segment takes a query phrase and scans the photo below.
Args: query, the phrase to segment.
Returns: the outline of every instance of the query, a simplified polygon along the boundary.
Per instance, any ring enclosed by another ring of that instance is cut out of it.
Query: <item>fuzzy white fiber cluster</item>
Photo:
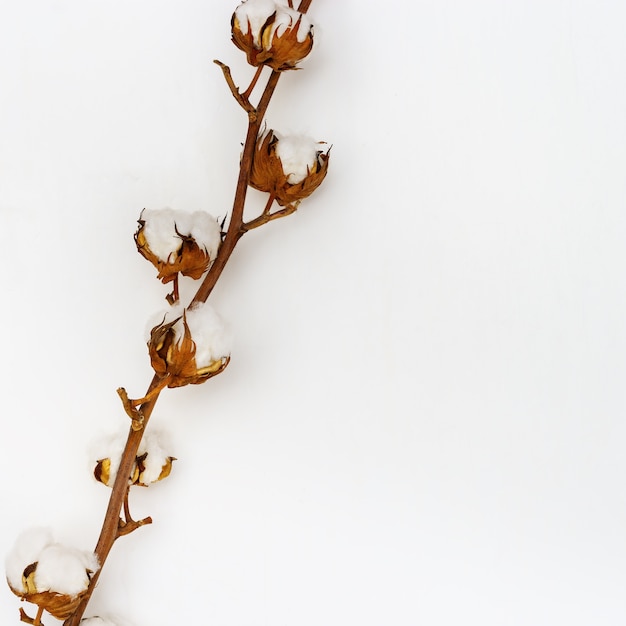
[[[262,49],[261,31],[270,16],[276,13],[270,36],[270,41],[276,36],[281,36],[286,30],[295,26],[300,18],[300,23],[297,33],[297,41],[303,42],[312,28],[312,23],[306,14],[302,14],[286,5],[285,3],[272,0],[245,0],[235,11],[235,16],[239,23],[241,31],[245,34],[252,33],[254,44],[257,48]]]
[[[185,316],[192,339],[196,346],[195,358],[198,369],[205,367],[218,360],[230,356],[232,344],[232,335],[221,317],[212,306],[206,303],[199,303],[185,310]],[[173,327],[178,341],[182,341],[184,334],[184,326],[182,317],[184,308],[179,304],[153,317],[149,325],[148,332],[157,324],[170,322],[179,317],[181,318]]]
[[[169,262],[182,245],[181,235],[193,237],[200,248],[204,248],[211,259],[215,259],[221,240],[220,227],[215,217],[204,211],[187,212],[167,208],[150,210],[144,209],[141,214],[140,219],[145,222],[143,232],[150,250],[164,262]]]
[[[291,135],[283,136],[275,132],[278,141],[275,148],[276,154],[280,159],[283,171],[287,178],[288,184],[296,184],[302,182],[306,177],[315,163],[319,150],[319,142],[305,135]]]
[[[142,483],[147,484],[157,481],[164,465],[166,464],[168,457],[172,456],[169,436],[164,430],[156,429],[149,429],[144,434],[138,449],[137,457],[147,453],[147,457],[143,462],[145,469],[142,475]],[[111,461],[109,477],[109,486],[112,486],[115,480],[127,438],[127,430],[101,439],[95,443],[91,454],[93,458],[91,465],[94,465],[93,461],[97,461],[107,458]]]
[[[23,532],[18,538],[5,560],[7,578],[11,586],[18,591],[23,589],[22,580],[24,569],[33,563],[37,562],[34,581],[38,592],[51,591],[62,594],[73,596],[83,591],[88,587],[89,581],[87,571],[96,572],[99,568],[97,557],[93,552],[81,551],[75,548],[62,545],[54,542],[51,531],[46,528],[33,528]]]

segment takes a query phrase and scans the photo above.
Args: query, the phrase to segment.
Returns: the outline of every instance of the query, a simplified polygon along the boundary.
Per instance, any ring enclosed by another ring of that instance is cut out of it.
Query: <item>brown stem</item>
[[[173,289],[172,293],[168,294],[166,297],[166,299],[171,306],[177,303],[179,299],[179,275],[180,274],[176,273],[173,280]]]
[[[262,121],[281,74],[281,73],[273,70],[254,114],[250,114],[247,133],[240,165],[240,169],[230,221],[224,240],[221,245],[215,260],[197,292],[192,300],[191,304],[205,302],[213,289],[237,243],[245,231],[242,228],[244,207],[257,137],[261,127]]]

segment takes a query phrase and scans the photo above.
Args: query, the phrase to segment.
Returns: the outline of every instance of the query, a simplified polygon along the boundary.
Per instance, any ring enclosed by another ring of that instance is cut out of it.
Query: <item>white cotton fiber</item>
[[[45,548],[53,543],[53,537],[49,528],[31,528],[21,533],[18,537],[13,547],[6,558],[5,565],[7,578],[11,586],[15,589],[19,591],[23,590],[22,579],[23,572],[25,568],[38,560],[41,553]]]
[[[291,184],[296,184],[302,182],[312,168],[315,163],[317,158],[319,142],[307,136],[299,135],[282,136],[275,132],[278,139],[276,146],[276,154],[279,158],[281,162],[283,171],[287,178],[287,182]]]
[[[142,474],[141,479],[142,483],[147,484],[157,481],[163,468],[171,454],[171,446],[169,445],[168,438],[164,431],[158,430],[148,430],[143,437],[138,450],[138,456],[148,453],[143,463],[145,468]]]
[[[275,36],[282,36],[285,31],[293,27],[300,21],[297,33],[297,41],[301,43],[304,42],[308,34],[312,28],[312,24],[310,20],[307,16],[287,7],[281,7],[277,12],[272,28],[271,39]]]
[[[108,482],[109,486],[112,486],[115,480],[127,438],[127,430],[117,434],[101,438],[93,445],[91,454],[92,466],[97,462],[104,459],[110,459],[109,481]]]
[[[39,557],[34,579],[36,588],[39,592],[46,591],[51,591],[72,596],[76,595],[87,588],[90,580],[87,571],[96,572],[99,568],[98,562],[94,553],[85,552],[58,544],[53,544],[43,549]]]
[[[196,345],[196,351],[195,358],[198,369],[208,366],[213,362],[230,355],[232,342],[232,336],[226,328],[222,319],[210,304],[201,303],[187,310],[186,319],[192,338]],[[182,334],[182,321],[180,325]]]
[[[205,250],[211,259],[215,259],[221,240],[221,230],[216,218],[204,211],[186,212],[166,208],[154,210],[143,209],[140,218],[144,223],[143,232],[149,248],[161,261],[168,262],[173,261],[175,255],[182,245],[181,235],[193,237],[199,247]]]

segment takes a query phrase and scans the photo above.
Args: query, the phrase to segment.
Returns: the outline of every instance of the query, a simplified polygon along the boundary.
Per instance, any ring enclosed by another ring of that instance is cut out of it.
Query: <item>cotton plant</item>
[[[84,615],[110,552],[117,539],[153,522],[150,517],[137,521],[130,516],[129,498],[134,489],[149,487],[170,476],[175,461],[167,433],[148,427],[150,418],[162,391],[203,383],[225,371],[231,359],[232,335],[229,326],[208,300],[239,240],[249,231],[291,214],[320,186],[327,174],[330,155],[323,142],[301,135],[286,135],[265,126],[264,117],[279,80],[285,72],[297,69],[313,48],[313,26],[306,12],[313,0],[302,0],[296,9],[291,1],[246,0],[234,8],[231,20],[231,38],[236,47],[245,53],[246,62],[255,69],[247,89],[242,91],[236,86],[229,67],[218,61],[231,94],[247,115],[248,127],[239,163],[239,172],[232,208],[221,222],[207,211],[188,211],[173,207],[141,209],[134,238],[138,253],[155,267],[158,281],[173,285],[172,292],[166,295],[167,307],[150,318],[146,338],[148,360],[154,376],[143,396],[131,398],[122,386],[117,391],[131,424],[126,433],[101,439],[90,469],[96,481],[110,489],[109,500],[94,553],[58,543],[48,528],[29,529],[19,536],[6,561],[7,582],[14,594],[38,607],[34,619],[20,608],[21,622],[41,626],[44,611],[61,620],[65,626],[121,626],[120,619]],[[266,194],[266,203],[254,218],[243,219],[249,187]],[[180,279],[199,282],[194,296],[187,302],[181,302],[179,286]],[[264,72],[267,80],[255,103],[251,98]]]

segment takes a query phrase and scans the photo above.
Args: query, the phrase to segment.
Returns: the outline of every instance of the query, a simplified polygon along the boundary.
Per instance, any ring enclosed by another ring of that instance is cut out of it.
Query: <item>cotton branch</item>
[[[229,225],[218,252],[190,305],[206,302],[217,282],[236,245],[245,232],[262,224],[295,211],[297,203],[271,214],[269,208],[273,202],[273,197],[260,217],[246,224],[243,220],[245,202],[253,165],[254,152],[264,117],[283,70],[288,67],[273,68],[257,105],[251,105],[249,98],[261,74],[262,67],[258,67],[250,85],[242,94],[233,81],[229,67],[218,61],[232,95],[248,114],[248,125]],[[95,550],[101,568],[91,578],[88,590],[75,612],[64,622],[64,626],[78,626],[97,583],[105,562],[114,543],[121,536],[151,522],[150,517],[137,522],[131,519],[128,504],[128,483],[139,446],[160,393],[165,386],[163,376],[156,373],[144,397],[138,401],[131,401],[124,390],[119,391],[126,412],[131,417],[132,423],[113,486],[100,535]],[[312,0],[302,0],[298,8],[299,13],[306,13]],[[126,520],[122,521],[120,515],[123,507]],[[41,618],[39,613],[36,622]],[[227,365],[227,359],[222,366]]]

